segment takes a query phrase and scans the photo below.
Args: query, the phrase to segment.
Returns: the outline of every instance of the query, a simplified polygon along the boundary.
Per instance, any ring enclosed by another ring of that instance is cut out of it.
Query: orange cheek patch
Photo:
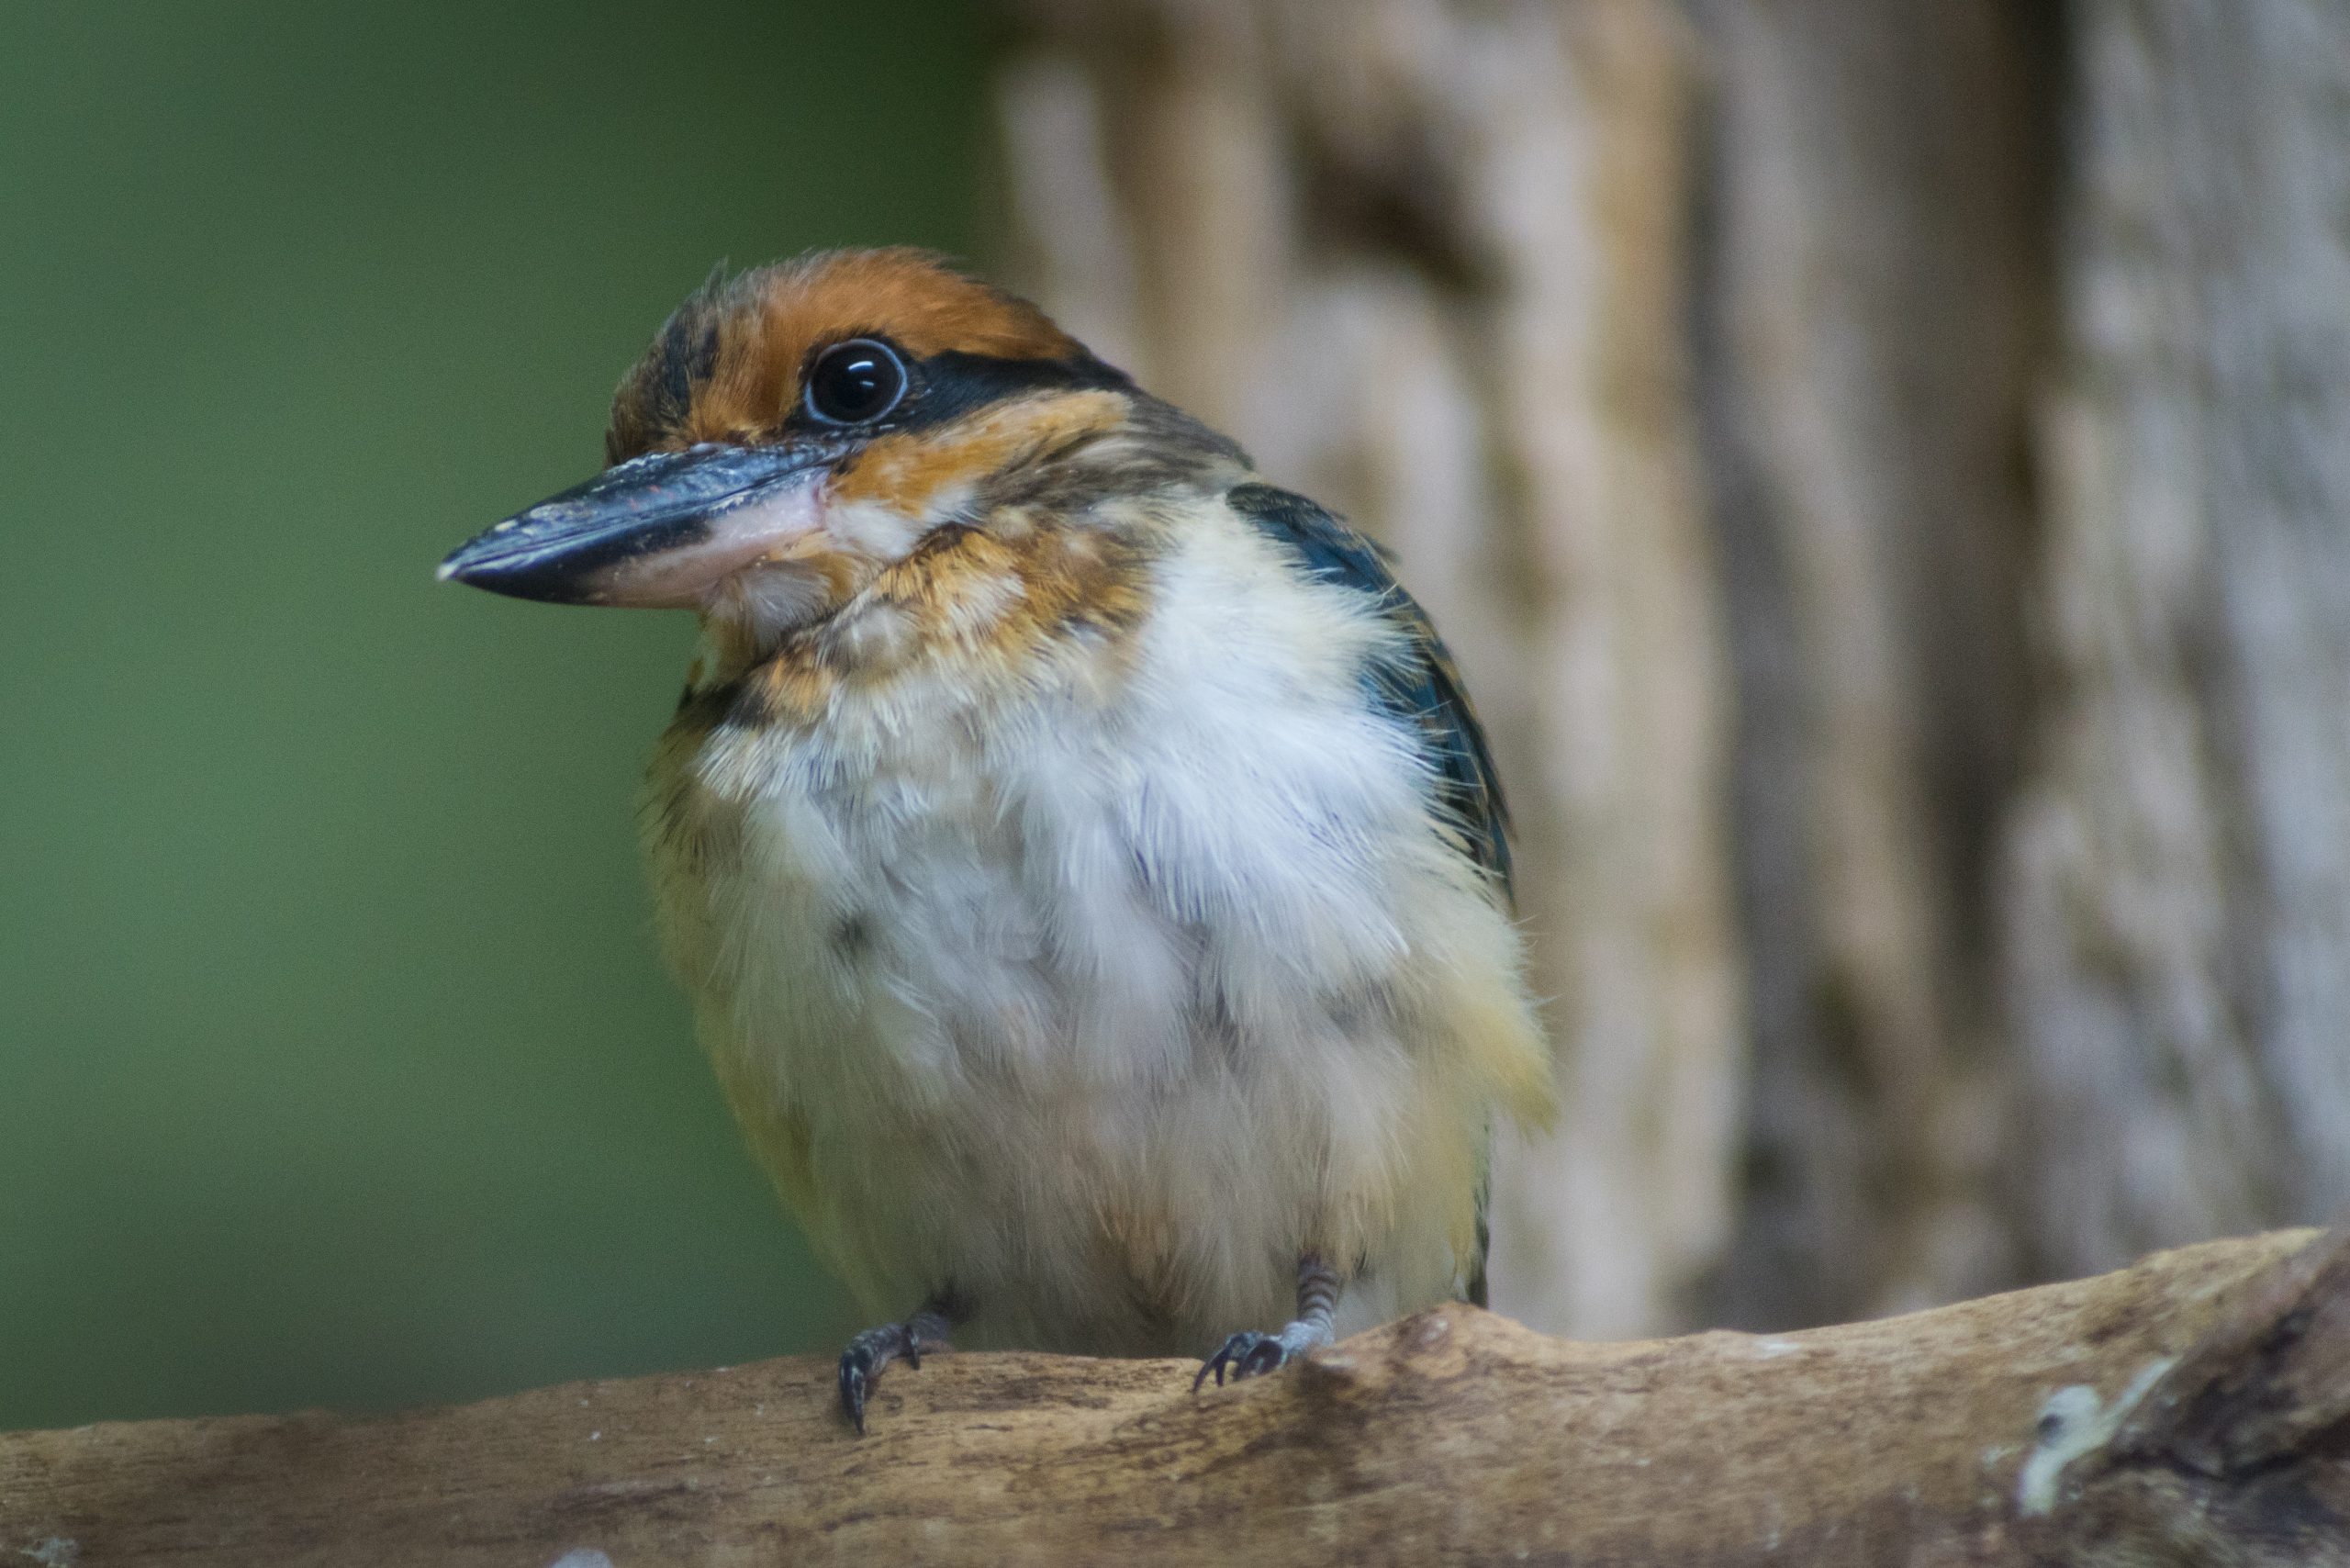
[[[947,530],[871,580],[856,610],[789,639],[756,667],[743,691],[762,722],[810,726],[822,722],[845,693],[894,679],[912,665],[929,664],[981,687],[1031,678],[1035,660],[1055,649],[1072,654],[1105,681],[1120,678],[1148,602],[1149,546],[1127,535],[1087,529],[1032,525],[1004,536]]]
[[[973,533],[919,553],[884,574],[878,596],[903,613],[907,624],[923,629],[925,644],[969,648],[993,642],[1006,622],[1020,616],[1026,593],[1021,558],[999,540]]]
[[[976,533],[960,535],[890,569],[876,584],[877,593],[902,610],[930,648],[961,659],[976,655],[1007,667],[1078,631],[1116,644],[1141,621],[1147,603],[1147,562],[1140,547],[1113,534],[1046,526],[1006,538]]]
[[[1126,537],[1105,532],[1046,530],[1035,535],[1025,554],[1024,610],[1026,634],[1035,641],[1080,626],[1106,637],[1120,638],[1140,622],[1147,605],[1147,561],[1145,552]]]
[[[822,660],[787,655],[772,659],[759,673],[755,690],[762,712],[768,722],[811,727],[822,718],[840,682],[837,674]]]
[[[1035,455],[1117,425],[1125,414],[1125,398],[1113,392],[1085,392],[1022,401],[984,412],[940,432],[898,432],[877,439],[833,480],[829,496],[838,504],[878,503],[911,519],[934,521],[940,502],[958,491],[966,491]]]

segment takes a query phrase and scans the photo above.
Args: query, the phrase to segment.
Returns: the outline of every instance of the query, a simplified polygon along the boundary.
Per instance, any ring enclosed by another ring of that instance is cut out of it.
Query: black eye
[[[898,405],[908,381],[903,364],[890,348],[875,341],[859,339],[834,345],[820,353],[808,373],[804,398],[809,413],[826,423],[861,424],[879,418]]]

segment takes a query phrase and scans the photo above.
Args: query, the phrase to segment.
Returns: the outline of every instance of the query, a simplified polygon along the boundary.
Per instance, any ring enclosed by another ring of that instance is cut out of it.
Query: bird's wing
[[[1233,488],[1226,498],[1237,513],[1294,551],[1315,577],[1371,595],[1407,632],[1405,656],[1366,673],[1373,700],[1417,723],[1435,775],[1439,813],[1446,828],[1493,879],[1505,904],[1512,899],[1507,810],[1484,735],[1449,653],[1424,610],[1395,580],[1388,551],[1304,496],[1251,482]],[[1464,1282],[1466,1299],[1482,1307],[1487,1304],[1486,1260],[1489,1236],[1490,1148],[1478,1163],[1475,1252]]]
[[[1417,724],[1436,781],[1440,817],[1463,848],[1496,882],[1505,901],[1511,893],[1507,811],[1483,733],[1466,695],[1450,655],[1422,609],[1396,581],[1385,549],[1307,498],[1264,484],[1247,483],[1231,489],[1226,498],[1237,513],[1291,549],[1317,578],[1367,594],[1406,633],[1405,655],[1367,671],[1366,681],[1379,704]]]

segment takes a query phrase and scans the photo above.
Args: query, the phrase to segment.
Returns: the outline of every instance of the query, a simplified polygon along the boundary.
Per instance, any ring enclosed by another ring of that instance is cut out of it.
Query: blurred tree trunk
[[[1925,0],[1704,0],[1717,86],[1697,332],[1715,509],[1739,672],[1735,813],[1754,1060],[1740,1218],[1709,1316],[1757,1326],[1828,1321],[1978,1294],[2013,1282],[2016,1258],[1992,1176],[2009,1135],[1997,1055],[1990,852],[2015,770],[2024,703],[2020,597],[2031,530],[2027,452],[2046,298],[2045,5],[2041,0],[1953,5]]]
[[[2022,1229],[2039,1271],[2094,1268],[2158,1238],[2207,1234],[2282,1215],[2333,1213],[2350,1200],[2350,8],[2333,0],[2085,0],[2074,8],[2072,157],[2062,221],[2065,301],[2062,364],[2047,414],[2042,695],[2008,868],[2007,943],[2022,1093],[2032,1117]]]
[[[1583,1334],[1827,1321],[2109,1266],[2154,1246],[2324,1215],[2349,1193],[2350,859],[2350,6],[2312,0],[1006,0],[1021,27],[999,93],[1013,269],[1080,337],[1249,444],[1268,475],[1326,498],[1390,542],[1460,655],[1494,738],[1519,823],[1520,890],[1570,1108],[1551,1139],[1505,1150],[1496,1204],[1495,1305],[1541,1327]]]

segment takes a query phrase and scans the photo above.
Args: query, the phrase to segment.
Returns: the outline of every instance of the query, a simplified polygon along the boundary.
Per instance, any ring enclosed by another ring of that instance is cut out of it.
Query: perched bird
[[[958,1340],[1079,1353],[1206,1356],[1199,1376],[1267,1372],[1345,1330],[1483,1289],[1484,1164],[1497,1113],[1539,1124],[1550,1114],[1550,1069],[1510,910],[1504,811],[1483,738],[1441,644],[1374,543],[1308,499],[1262,482],[1235,442],[1146,393],[1025,303],[914,251],[831,252],[708,283],[677,310],[616,392],[603,474],[498,523],[447,557],[441,576],[524,599],[697,610],[702,642],[650,775],[643,832],[666,948],[735,1114],[811,1246],[883,1325],[856,1338],[839,1361],[840,1403],[858,1429],[882,1367]]]

